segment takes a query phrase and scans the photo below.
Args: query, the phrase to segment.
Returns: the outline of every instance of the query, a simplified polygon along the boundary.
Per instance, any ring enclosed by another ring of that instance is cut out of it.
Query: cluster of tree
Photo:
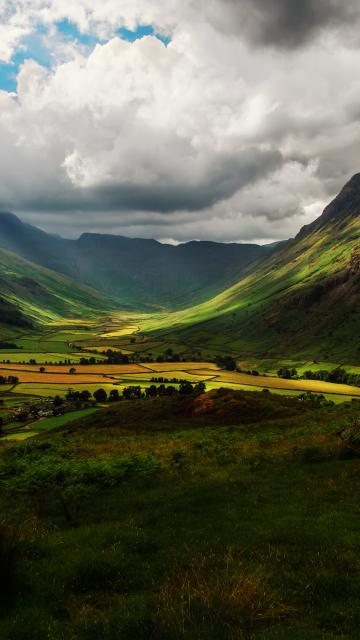
[[[13,385],[18,383],[19,382],[19,378],[17,376],[13,376],[11,375],[7,377],[0,375],[0,385],[8,384],[12,384]]]
[[[334,402],[330,400],[326,400],[325,396],[323,394],[319,394],[313,393],[310,391],[305,392],[307,393],[303,393],[298,396],[299,399],[308,402],[312,402],[320,405],[324,405],[331,406],[335,404]]]
[[[241,368],[237,367],[236,366],[236,371],[240,373],[245,373],[248,375],[258,376],[260,375],[258,371],[259,370],[254,369],[250,370],[242,370]],[[264,375],[265,377],[265,374],[261,374]]]
[[[181,360],[180,355],[176,353],[173,353],[173,349],[169,348],[165,351],[165,355],[158,355],[156,359],[156,362],[162,363],[163,362],[180,362]]]
[[[179,391],[174,386],[170,385],[165,388],[165,384],[160,384],[160,386],[152,385],[145,389],[146,397],[167,396],[180,395],[186,395],[194,393],[202,393],[206,391],[206,386],[204,382],[199,382],[195,384],[185,380],[180,381]]]
[[[88,401],[91,397],[91,393],[87,390],[79,391],[73,391],[73,390],[69,388],[67,394],[65,395],[65,399],[74,401],[79,400],[84,402]]]
[[[195,393],[202,393],[206,391],[206,386],[204,382],[199,382],[195,384],[185,380],[180,380],[179,391],[173,385],[165,386],[165,384],[160,384],[159,386],[151,385],[145,389],[145,393],[141,393],[141,386],[131,386],[123,388],[123,397],[126,399],[140,398],[145,396],[148,397],[158,397],[180,395],[185,395]]]
[[[95,357],[91,357],[87,359],[88,358],[81,357],[79,363],[80,365],[95,364],[96,364],[96,360]]]
[[[103,402],[107,401],[107,400],[111,402],[114,401],[118,401],[120,398],[119,393],[117,389],[111,389],[110,393],[108,398],[107,393],[104,389],[99,389],[92,394],[97,402]]]
[[[285,367],[281,367],[277,372],[278,377],[285,379],[289,379],[297,375],[297,370],[294,368],[289,369]]]
[[[236,362],[232,356],[228,355],[224,356],[220,355],[216,355],[214,361],[220,368],[224,368],[230,371],[235,371],[236,367]]]
[[[119,393],[117,389],[110,390],[109,398],[105,389],[97,389],[93,394],[93,396],[97,402],[115,401],[120,399]],[[68,400],[78,402],[88,402],[92,397],[91,393],[87,390],[79,391],[74,391],[73,389],[69,388],[67,393],[64,397]]]
[[[314,372],[310,370],[304,372],[303,378],[313,380],[321,380],[326,382],[330,382],[340,384],[345,384],[353,386],[360,387],[360,375],[352,373],[347,373],[343,368],[337,368],[330,371],[325,370],[321,370]]]
[[[106,352],[102,352],[107,356],[106,363],[107,364],[129,364],[130,361],[128,355],[120,353],[122,352],[120,351],[114,351],[110,349],[109,348]]]
[[[0,349],[23,349],[23,346],[19,346],[19,347],[14,343],[12,342],[0,341]]]

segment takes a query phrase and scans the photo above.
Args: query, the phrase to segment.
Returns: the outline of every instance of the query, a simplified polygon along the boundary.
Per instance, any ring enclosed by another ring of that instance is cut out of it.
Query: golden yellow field
[[[165,363],[153,363],[144,365],[155,372],[182,371],[188,371],[201,368],[201,364],[194,362],[178,363],[174,363],[169,362]],[[217,365],[212,363],[206,363],[206,369],[210,369],[212,370],[219,371]]]
[[[329,393],[360,396],[360,388],[345,385],[313,380],[290,380],[269,376],[256,376],[240,373],[220,370],[216,375],[215,380],[220,382],[245,384],[263,388],[304,391],[309,390],[316,393]],[[197,370],[197,373],[205,373],[206,370]]]
[[[32,371],[9,370],[1,369],[0,374],[6,377],[10,375],[16,375],[19,379],[19,383],[30,382],[43,384],[44,383],[57,383],[69,385],[84,383],[102,383],[105,378],[101,375],[70,374],[65,372],[63,374],[58,372],[56,373],[43,373]]]
[[[40,366],[44,367],[46,373],[57,374],[62,375],[68,373],[70,368],[74,368],[76,373],[70,375],[89,374],[97,375],[102,374],[111,375],[116,373],[123,374],[127,373],[131,374],[135,373],[148,372],[149,368],[134,364],[124,365],[80,365],[75,363],[70,365],[31,365],[27,364],[23,365],[19,364],[8,365],[4,364],[0,364],[0,375],[17,375],[16,372],[30,372],[39,373]],[[5,371],[12,371],[9,373],[2,373]]]

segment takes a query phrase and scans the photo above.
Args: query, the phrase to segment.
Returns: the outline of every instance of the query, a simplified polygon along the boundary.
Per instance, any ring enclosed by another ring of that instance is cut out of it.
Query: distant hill
[[[311,224],[304,227],[294,239],[281,243],[270,252],[266,253],[256,262],[246,267],[238,283],[207,302],[170,315],[158,327],[158,331],[165,333],[174,340],[203,345],[206,353],[206,346],[216,345],[225,351],[244,355],[254,353],[261,357],[294,357],[332,359],[360,364],[360,174],[356,174],[345,186],[333,202],[328,205],[321,216]],[[176,324],[176,332],[170,328]]]
[[[119,307],[118,301],[111,298],[54,271],[36,265],[8,251],[0,249],[0,323],[18,327],[28,327],[35,323],[60,322],[67,318],[98,318],[100,314],[114,310]]]
[[[194,241],[176,246],[162,244],[154,240],[136,239],[113,235],[84,233],[78,240],[67,240],[46,233],[30,225],[24,223],[11,213],[1,212],[0,217],[0,247],[10,251],[34,263],[68,276],[81,283],[118,298],[123,307],[137,311],[180,308],[209,299],[237,282],[248,265],[268,251],[267,247],[252,244],[223,243]]]

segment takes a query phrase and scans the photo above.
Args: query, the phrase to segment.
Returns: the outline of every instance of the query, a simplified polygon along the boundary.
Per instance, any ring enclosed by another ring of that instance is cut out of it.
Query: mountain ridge
[[[204,300],[209,299],[238,280],[244,268],[251,262],[270,249],[258,245],[233,243],[226,244],[207,241],[193,241],[175,246],[163,244],[153,239],[130,238],[108,234],[83,233],[77,240],[68,240],[54,236],[23,223],[15,215],[8,212],[0,213],[0,247],[43,267],[51,269],[104,293],[118,298],[124,308],[131,310],[162,310],[185,307],[194,302],[194,294]]]

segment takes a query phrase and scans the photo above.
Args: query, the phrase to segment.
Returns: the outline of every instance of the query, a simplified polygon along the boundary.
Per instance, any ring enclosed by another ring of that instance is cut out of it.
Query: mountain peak
[[[310,224],[301,228],[295,239],[298,240],[302,239],[306,236],[316,232],[328,225],[334,225],[345,222],[352,218],[360,217],[360,173],[356,173],[344,186],[339,193],[325,208],[319,218]]]
[[[318,220],[315,222],[318,222],[317,229],[328,223],[330,220],[339,219],[345,220],[347,218],[360,216],[360,173],[357,173],[348,181],[333,201],[329,203]]]

